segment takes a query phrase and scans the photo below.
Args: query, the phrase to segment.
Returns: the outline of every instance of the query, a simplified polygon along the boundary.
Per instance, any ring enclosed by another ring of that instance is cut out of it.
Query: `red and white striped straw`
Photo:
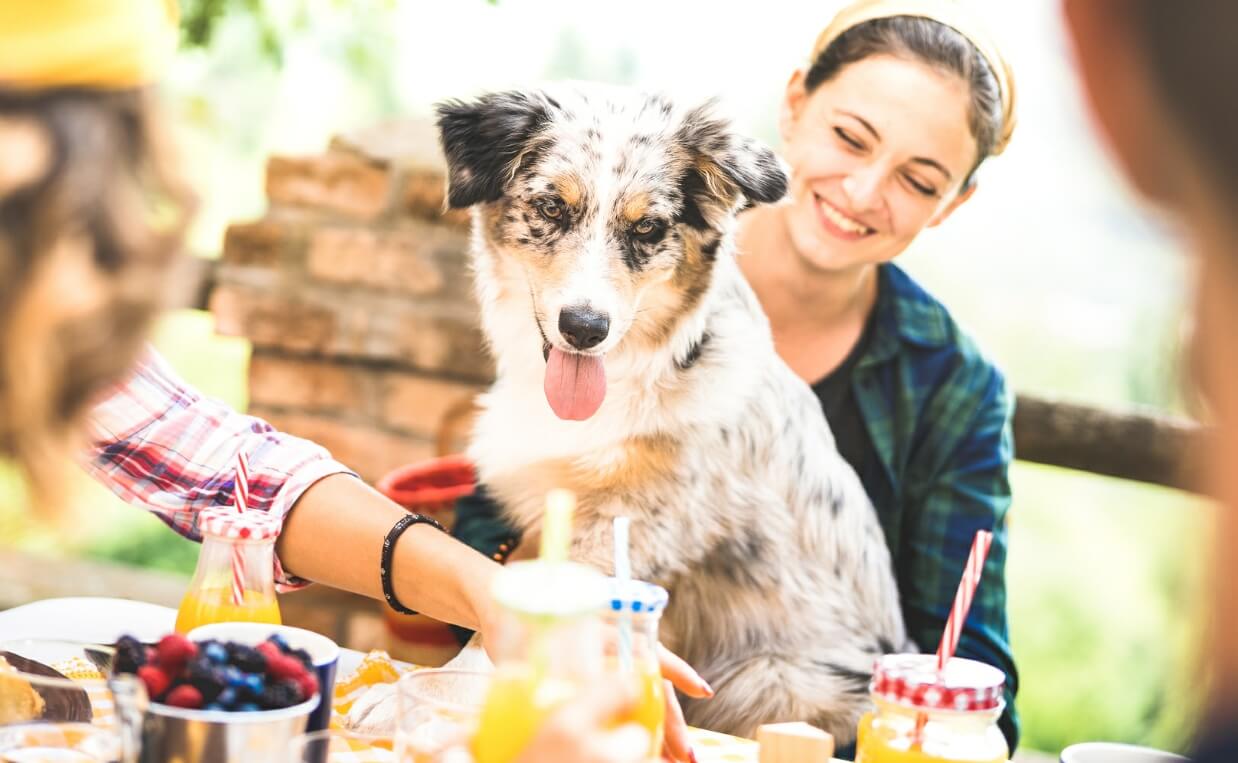
[[[989,531],[981,530],[976,533],[962,577],[937,652],[937,668],[940,672],[955,652],[969,610],[982,575],[985,561],[994,535]]]
[[[245,452],[238,452],[235,470],[234,487],[234,504],[237,512],[243,514],[249,507],[249,466]],[[231,595],[233,604],[240,607],[244,602],[244,588],[245,566],[243,552],[239,544],[234,543],[232,549],[232,568]]]
[[[941,672],[956,650],[963,626],[982,575],[985,561],[992,542],[993,532],[980,530],[975,535],[964,570],[937,652],[937,672]],[[917,713],[915,729],[913,733],[914,744],[919,745],[923,739],[923,733],[927,720],[927,714],[922,711]]]

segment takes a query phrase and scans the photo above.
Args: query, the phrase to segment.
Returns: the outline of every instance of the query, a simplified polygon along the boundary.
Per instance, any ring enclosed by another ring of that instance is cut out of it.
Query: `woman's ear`
[[[780,106],[779,117],[779,123],[780,137],[784,143],[788,142],[808,97],[805,85],[805,72],[802,68],[794,70],[787,84],[785,94]]]
[[[960,190],[956,197],[952,200],[931,219],[927,227],[935,227],[939,225],[951,216],[955,210],[972,197],[978,186],[978,181],[973,177],[966,187]]]

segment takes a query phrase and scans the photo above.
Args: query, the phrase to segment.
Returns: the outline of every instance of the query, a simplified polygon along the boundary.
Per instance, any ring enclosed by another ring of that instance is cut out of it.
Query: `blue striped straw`
[[[621,667],[626,674],[633,670],[631,613],[626,601],[626,585],[631,579],[631,572],[629,550],[629,536],[630,520],[626,517],[615,517],[613,525],[614,533],[614,547],[615,577],[619,581],[620,597],[625,599],[620,609],[619,628],[619,657]]]

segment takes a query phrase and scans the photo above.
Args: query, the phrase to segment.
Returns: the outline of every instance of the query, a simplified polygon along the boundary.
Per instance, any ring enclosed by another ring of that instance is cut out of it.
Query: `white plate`
[[[0,641],[23,639],[61,639],[102,643],[113,643],[120,635],[130,634],[143,641],[155,641],[173,631],[176,617],[176,610],[154,604],[124,599],[96,597],[79,597],[42,600],[0,612]]]

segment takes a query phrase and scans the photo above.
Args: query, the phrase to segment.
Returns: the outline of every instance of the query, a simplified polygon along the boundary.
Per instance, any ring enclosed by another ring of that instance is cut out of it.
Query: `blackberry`
[[[286,654],[290,651],[290,647],[284,638],[278,634],[272,634],[267,640],[275,644],[280,650],[282,652]]]
[[[223,671],[208,658],[204,656],[200,656],[190,663],[187,669],[188,682],[200,691],[205,702],[212,702],[228,684]]]
[[[113,665],[113,672],[120,673],[136,673],[139,668],[146,664],[146,647],[134,637],[125,635],[116,642],[115,648],[116,650]]]
[[[303,649],[296,649],[288,653],[297,659],[309,670],[313,670],[313,662],[309,653]]]
[[[267,665],[266,658],[255,649],[246,645],[232,643],[228,645],[229,662],[245,673],[265,673]]]
[[[266,685],[260,700],[260,703],[264,709],[276,709],[289,707],[298,704],[305,699],[297,683],[286,681]]]

